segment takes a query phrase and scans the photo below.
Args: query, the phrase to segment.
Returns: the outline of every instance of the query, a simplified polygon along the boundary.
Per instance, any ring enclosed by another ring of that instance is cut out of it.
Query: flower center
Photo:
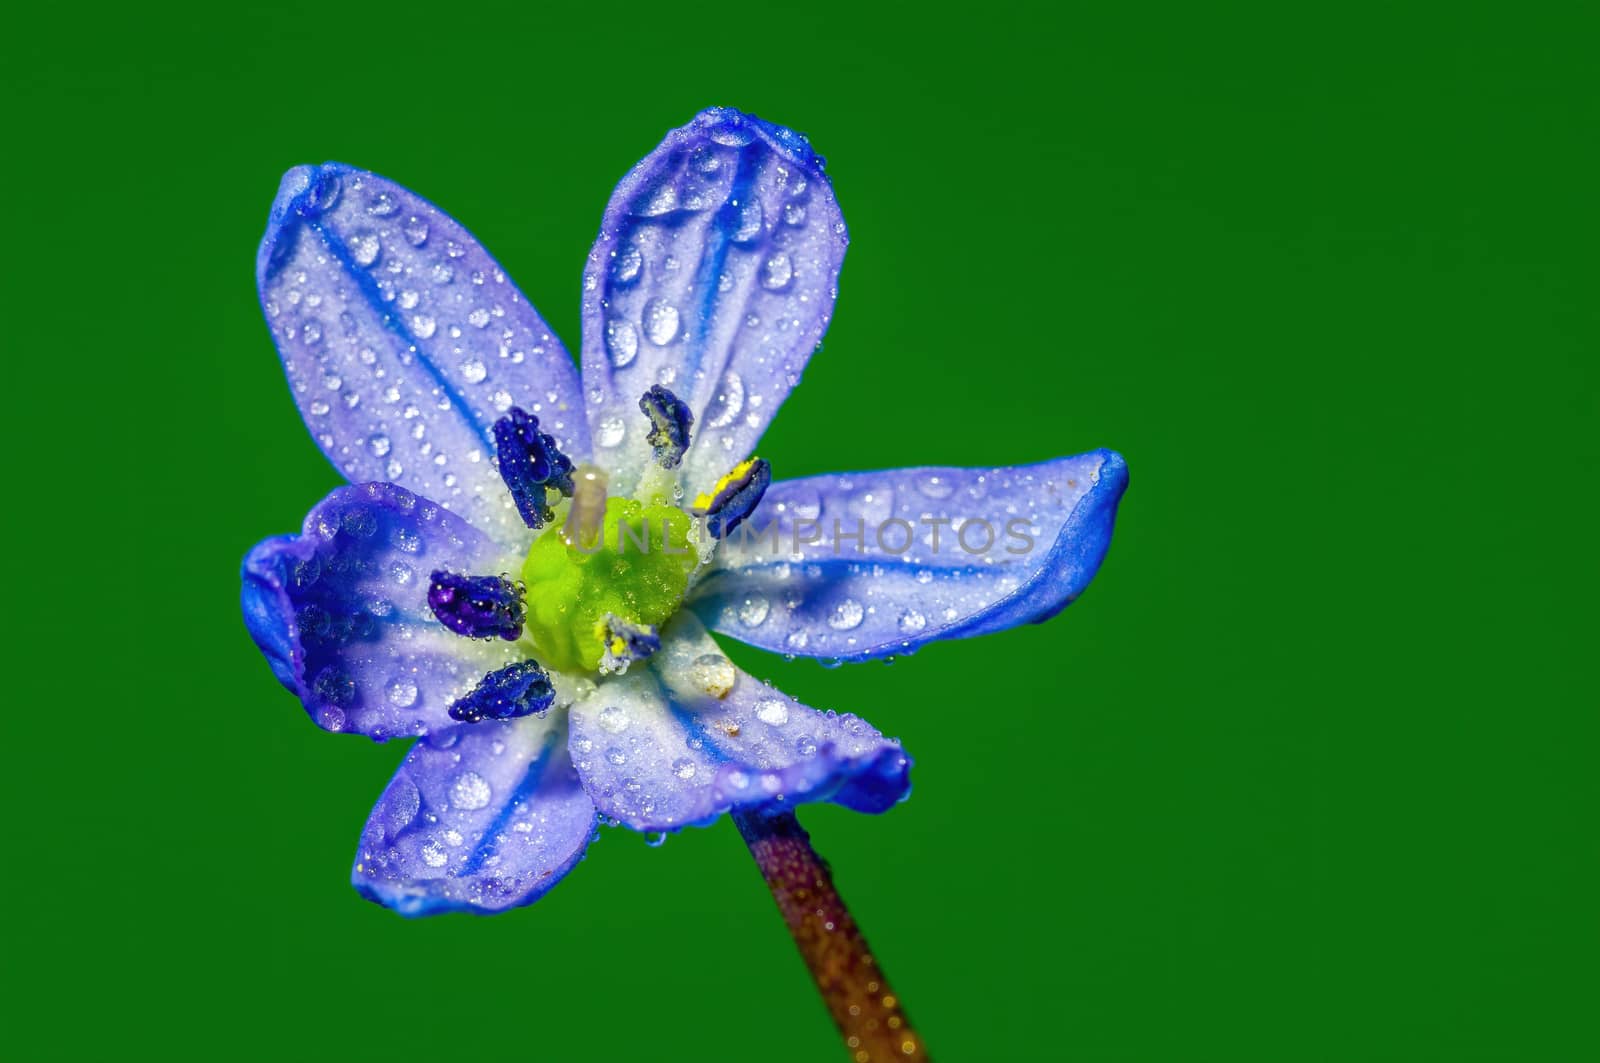
[[[674,614],[688,590],[690,577],[700,562],[699,531],[689,513],[663,502],[616,497],[606,499],[598,528],[584,528],[576,521],[548,529],[535,541],[523,565],[522,576],[528,589],[525,629],[546,665],[565,671],[592,672],[600,668],[609,646],[628,643],[627,631],[660,626]],[[583,512],[583,485],[572,503],[574,515]]]

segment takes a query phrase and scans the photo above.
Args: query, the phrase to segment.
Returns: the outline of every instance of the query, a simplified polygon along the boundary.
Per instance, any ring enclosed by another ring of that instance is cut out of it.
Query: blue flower
[[[312,509],[300,534],[265,540],[243,562],[243,610],[251,635],[318,726],[375,738],[418,737],[363,830],[352,876],[361,893],[406,914],[500,910],[536,900],[581,859],[601,815],[639,831],[672,831],[751,806],[824,800],[879,813],[907,796],[910,757],[857,716],[812,710],[740,671],[720,652],[707,629],[780,653],[852,661],[907,654],[932,641],[981,634],[1051,617],[1084,590],[1105,554],[1127,469],[1109,450],[1007,469],[931,467],[777,480],[754,448],[827,329],[848,236],[823,164],[803,136],[729,109],[710,109],[676,131],[625,176],[610,200],[583,275],[581,373],[535,309],[467,230],[429,203],[379,176],[338,164],[291,169],[273,205],[256,266],[262,306],[302,415],[321,449],[349,481]]]

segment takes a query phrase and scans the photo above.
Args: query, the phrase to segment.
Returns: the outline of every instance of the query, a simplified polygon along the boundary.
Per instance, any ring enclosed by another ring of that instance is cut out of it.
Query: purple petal
[[[458,910],[488,914],[527,904],[545,893],[581,860],[595,830],[596,812],[572,769],[559,711],[545,716],[463,726],[417,741],[375,807],[363,832],[352,875],[353,884],[366,897],[410,917]]]
[[[439,501],[506,543],[524,542],[525,534],[495,468],[490,425],[514,405],[534,413],[570,456],[580,461],[589,451],[587,426],[578,411],[580,394],[572,360],[538,313],[467,230],[434,206],[384,178],[339,164],[295,167],[283,179],[258,256],[257,276],[263,310],[285,366],[293,396],[317,444],[351,482],[391,481]]]
[[[312,719],[327,730],[357,732],[379,740],[455,727],[446,710],[484,675],[525,655],[510,642],[471,640],[449,632],[432,614],[427,603],[429,573],[437,568],[495,574],[515,565],[489,538],[435,504],[394,485],[373,483],[337,489],[310,511],[301,534],[268,539],[255,547],[244,560],[242,603],[247,626],[281,682],[301,699]]]
[[[1127,467],[1119,454],[1104,450],[1030,466],[983,469],[929,468],[819,476],[773,484],[754,515],[718,547],[716,570],[697,587],[695,607],[719,632],[776,652],[852,661],[908,653],[931,641],[979,635],[1051,617],[1076,598],[1090,582],[1108,549],[1118,503],[1127,483]]]
[[[624,177],[611,197],[586,269],[583,297],[583,378],[598,460],[612,469],[616,490],[630,491],[651,453],[637,403],[651,385],[665,385],[695,412],[692,445],[684,464],[684,482],[702,491],[749,453],[798,378],[828,325],[848,235],[822,163],[803,136],[731,109],[705,110],[686,126],[674,131]]]
[[[732,807],[829,800],[863,812],[883,812],[908,794],[910,761],[897,741],[886,739],[858,716],[817,712],[736,669],[691,614],[682,614],[663,632],[663,648],[647,664],[603,683],[595,693],[572,708],[570,748],[584,785],[600,811],[640,831],[672,830],[709,822]]]

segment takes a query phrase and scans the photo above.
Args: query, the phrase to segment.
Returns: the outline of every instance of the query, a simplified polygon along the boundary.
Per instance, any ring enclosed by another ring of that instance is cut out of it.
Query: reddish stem
[[[733,814],[737,825],[767,883],[796,944],[856,1063],[927,1062],[923,1039],[913,1031],[860,930],[834,886],[828,866],[812,848],[808,836],[792,813],[751,810]]]

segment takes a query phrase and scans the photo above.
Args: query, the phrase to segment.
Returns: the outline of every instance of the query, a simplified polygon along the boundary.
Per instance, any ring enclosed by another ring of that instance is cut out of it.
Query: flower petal
[[[672,830],[709,822],[731,808],[780,802],[832,801],[863,812],[883,812],[908,794],[910,760],[897,741],[886,739],[858,716],[817,712],[734,668],[692,614],[683,613],[663,631],[663,648],[648,663],[601,684],[596,692],[572,708],[570,746],[580,777],[599,810],[640,831]]]
[[[1076,598],[1092,579],[1109,545],[1118,503],[1127,483],[1127,466],[1119,454],[1102,450],[1030,466],[984,469],[928,468],[820,476],[773,484],[754,515],[718,547],[716,569],[697,586],[695,608],[718,631],[775,652],[856,661],[908,653],[931,641],[977,635],[1050,618]]]
[[[466,230],[438,208],[382,177],[338,164],[296,167],[283,178],[258,255],[257,276],[263,310],[285,366],[293,396],[316,441],[335,466],[352,482],[391,481],[439,501],[504,542],[524,542],[525,533],[496,471],[490,425],[514,404],[536,415],[571,458],[582,459],[589,451],[587,426],[580,413],[578,380],[570,357],[535,309]]]
[[[631,491],[651,452],[637,403],[651,385],[664,385],[688,403],[696,418],[682,476],[692,490],[702,490],[751,452],[827,328],[848,236],[820,158],[803,136],[732,109],[715,107],[673,132],[624,177],[611,197],[586,269],[583,296],[583,379],[597,458],[612,469],[615,490]]]
[[[315,722],[328,730],[357,732],[379,740],[455,727],[446,709],[486,674],[524,656],[513,643],[498,639],[479,641],[453,634],[434,617],[427,603],[430,572],[436,568],[494,574],[514,565],[489,538],[435,504],[392,484],[373,483],[336,489],[308,513],[302,534],[272,538],[257,545],[244,560],[242,604],[247,626],[281,682],[299,697]]]
[[[352,875],[353,884],[366,897],[410,917],[462,910],[485,915],[533,902],[580,862],[596,828],[595,810],[574,773],[566,748],[561,712],[515,720],[463,726],[417,741],[373,810],[363,832]]]

